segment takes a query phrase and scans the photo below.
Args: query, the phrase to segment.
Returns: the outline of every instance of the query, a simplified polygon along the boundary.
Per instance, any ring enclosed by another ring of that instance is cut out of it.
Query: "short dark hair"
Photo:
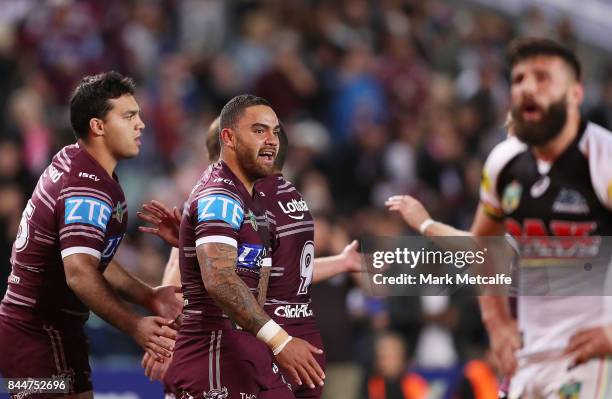
[[[281,171],[283,169],[287,155],[288,149],[288,139],[285,127],[281,122],[280,127],[278,134],[279,144],[277,155],[275,160],[274,165],[275,170]]]
[[[225,104],[220,113],[220,130],[227,128],[235,128],[236,124],[246,108],[258,105],[263,105],[271,107],[270,103],[266,100],[257,96],[249,94],[243,94],[234,97]]]
[[[526,59],[541,55],[550,56],[556,56],[562,59],[572,70],[576,79],[581,80],[581,65],[575,53],[568,48],[550,39],[533,37],[527,37],[515,39],[508,45],[507,60],[511,70],[517,63]]]
[[[113,71],[84,77],[79,83],[72,95],[70,102],[70,121],[77,139],[86,139],[90,128],[89,123],[92,118],[104,118],[112,108],[112,106],[108,99],[115,99],[127,94],[134,95],[135,91],[135,85],[132,79]]]

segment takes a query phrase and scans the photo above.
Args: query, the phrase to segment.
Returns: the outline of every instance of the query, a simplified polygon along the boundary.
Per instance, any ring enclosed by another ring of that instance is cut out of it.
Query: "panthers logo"
[[[228,391],[226,387],[221,388],[223,389],[213,389],[208,392],[204,392],[203,397],[203,399],[226,399],[228,396]]]

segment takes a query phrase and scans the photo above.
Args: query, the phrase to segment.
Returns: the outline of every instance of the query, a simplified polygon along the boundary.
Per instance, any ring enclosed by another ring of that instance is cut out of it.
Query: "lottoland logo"
[[[476,264],[480,265],[485,262],[485,257],[486,249],[475,251],[451,251],[429,250],[422,248],[416,251],[405,248],[402,249],[398,248],[393,251],[377,251],[373,252],[373,267],[378,269],[383,267],[386,264],[402,264],[407,265],[411,268],[415,268],[419,264],[440,264],[453,265],[458,268],[462,268],[468,265]]]
[[[310,211],[304,199],[300,200],[292,199],[294,200],[289,201],[284,204],[280,201],[277,202],[279,206],[283,212],[293,219],[300,220],[304,218],[304,212]],[[293,213],[298,213],[299,211],[300,215],[290,215]]]

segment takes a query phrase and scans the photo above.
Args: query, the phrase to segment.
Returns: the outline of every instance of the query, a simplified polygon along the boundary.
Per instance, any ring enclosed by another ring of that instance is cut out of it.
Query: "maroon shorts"
[[[179,334],[174,351],[173,359],[165,378],[166,389],[179,398],[268,399],[294,399],[293,394],[273,360],[273,356],[267,346],[247,332],[230,329],[221,329],[197,334],[191,333]]]
[[[69,393],[80,393],[92,390],[91,371],[88,359],[88,342],[81,325],[69,324],[26,322],[13,319],[0,315],[0,374],[5,378],[68,378]],[[34,394],[20,397],[40,399],[59,396],[55,394]]]
[[[300,338],[308,342],[312,345],[324,351],[322,339],[319,332],[302,333],[300,330],[301,326],[298,325],[294,326],[284,326],[290,335]],[[321,396],[323,391],[323,387],[317,385],[313,390],[306,385],[302,385],[300,386],[294,386],[294,394],[297,399],[319,399]],[[319,364],[322,370],[325,371],[326,363],[325,353],[321,354],[313,354],[315,359]],[[287,376],[287,372],[283,372],[285,376]]]

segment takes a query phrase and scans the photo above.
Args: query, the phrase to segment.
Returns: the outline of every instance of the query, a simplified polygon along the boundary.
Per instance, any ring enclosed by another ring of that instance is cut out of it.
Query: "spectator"
[[[409,372],[405,346],[401,336],[394,333],[387,332],[378,337],[375,344],[375,372],[373,376],[369,378],[367,385],[368,399],[427,399],[428,391],[427,381],[417,373]]]

